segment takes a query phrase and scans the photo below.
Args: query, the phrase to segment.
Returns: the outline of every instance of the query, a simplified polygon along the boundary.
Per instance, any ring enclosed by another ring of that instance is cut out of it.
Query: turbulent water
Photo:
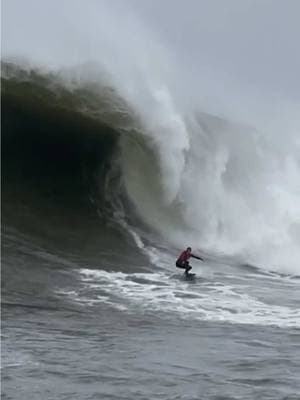
[[[3,0],[1,33],[2,221],[2,320],[1,389],[3,399],[128,399],[295,400],[300,398],[300,268],[300,231],[299,50],[299,5],[293,2],[234,1],[189,1],[91,0],[35,1]],[[193,259],[192,264],[196,279],[188,279],[174,266],[177,255],[188,246],[205,259],[201,262]]]
[[[289,225],[279,253],[275,248],[281,215],[268,219],[279,203],[264,203],[267,197],[262,185],[277,164],[262,167],[269,155],[261,151],[270,145],[256,130],[199,111],[185,120],[174,114],[166,91],[158,92],[158,115],[153,126],[140,109],[100,72],[87,65],[75,70],[52,72],[8,62],[2,65],[2,318],[2,394],[5,399],[299,399],[300,344],[299,276],[295,259],[297,227]],[[186,281],[173,264],[180,249],[191,243],[205,257],[205,263],[193,262],[196,280]],[[264,256],[264,264],[255,263],[263,253],[261,243],[265,243],[265,253],[272,249],[274,254]],[[196,127],[199,134],[188,138],[185,134]],[[242,129],[248,134],[243,143],[238,139]],[[87,71],[93,80],[83,80],[82,70]],[[274,253],[278,255],[279,263],[275,263]],[[153,133],[160,128],[161,137]],[[257,154],[251,150],[261,146]]]

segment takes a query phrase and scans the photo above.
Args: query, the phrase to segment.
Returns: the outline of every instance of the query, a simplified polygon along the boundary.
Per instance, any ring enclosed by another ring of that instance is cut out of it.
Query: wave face
[[[299,188],[296,183],[299,178],[299,159],[296,148],[291,148],[292,143],[273,143],[273,138],[251,127],[233,123],[202,112],[187,116],[180,115],[170,104],[169,93],[161,93],[157,99],[157,110],[164,110],[166,115],[158,116],[159,122],[152,128],[146,126],[147,136],[151,136],[150,143],[151,151],[147,152],[144,146],[124,138],[122,169],[128,194],[142,217],[176,245],[191,243],[193,247],[200,247],[210,252],[238,256],[253,263],[281,270],[289,270],[297,274],[300,238],[299,211]],[[153,120],[158,117],[153,114]]]
[[[3,56],[18,66],[4,71],[5,79],[11,90],[15,80],[19,85],[17,91],[23,91],[23,97],[17,96],[22,107],[31,108],[31,115],[39,115],[39,126],[50,127],[48,117],[38,109],[43,105],[54,112],[56,122],[64,121],[63,133],[70,124],[77,133],[64,138],[66,145],[61,154],[66,154],[68,141],[78,140],[77,153],[78,157],[69,176],[71,183],[76,178],[79,165],[89,165],[79,161],[80,156],[94,165],[88,167],[88,177],[98,162],[95,149],[99,149],[98,159],[110,160],[114,152],[113,172],[105,176],[105,186],[109,180],[115,189],[103,190],[103,173],[96,193],[106,193],[106,204],[122,209],[124,201],[134,206],[126,215],[132,217],[133,213],[163,236],[168,242],[181,248],[187,244],[212,253],[219,253],[242,258],[245,262],[284,272],[299,274],[300,238],[300,174],[299,111],[294,97],[276,96],[262,85],[257,92],[238,77],[234,80],[209,65],[198,61],[206,56],[196,44],[200,38],[192,36],[178,54],[167,42],[161,30],[147,24],[134,2],[125,9],[122,2],[91,2],[87,8],[80,2],[65,2],[63,6],[45,6],[29,0],[24,7],[7,2],[5,11],[8,18],[16,18],[15,7],[25,27],[21,34],[4,22]],[[41,95],[30,88],[30,82],[37,79]],[[48,129],[47,140],[62,129],[56,125],[54,130]],[[83,145],[94,149],[86,153],[78,150]],[[84,140],[93,136],[92,145]],[[60,166],[67,166],[62,155]],[[101,150],[95,141],[102,141]],[[53,20],[58,28],[53,30]],[[104,139],[103,130],[108,131]]]
[[[5,62],[2,67],[3,105],[3,162],[6,211],[13,215],[14,211],[10,205],[18,187],[22,192],[17,196],[29,198],[32,190],[68,210],[72,220],[72,205],[76,204],[76,214],[88,197],[96,207],[99,215],[126,218],[128,222],[138,218],[164,237],[172,245],[182,247],[188,243],[211,253],[220,253],[241,258],[247,261],[285,272],[297,273],[300,235],[299,214],[299,155],[293,145],[293,137],[283,145],[259,130],[199,111],[195,112],[184,112],[178,108],[167,86],[158,88],[148,87],[138,100],[136,92],[128,93],[122,86],[118,88],[112,79],[95,65],[83,65],[79,68],[50,72]]]

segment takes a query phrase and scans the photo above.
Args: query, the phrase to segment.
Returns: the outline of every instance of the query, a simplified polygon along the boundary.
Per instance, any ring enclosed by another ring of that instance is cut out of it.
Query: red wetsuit
[[[181,264],[185,263],[190,259],[188,258],[192,257],[192,253],[187,251],[188,250],[186,250],[182,252],[176,262],[177,263]]]
[[[190,257],[192,257],[203,261],[204,260],[200,257],[194,255],[190,252],[187,250],[186,250],[182,252],[176,262],[176,267],[185,269],[185,272],[187,273],[193,268],[189,265],[189,261]]]

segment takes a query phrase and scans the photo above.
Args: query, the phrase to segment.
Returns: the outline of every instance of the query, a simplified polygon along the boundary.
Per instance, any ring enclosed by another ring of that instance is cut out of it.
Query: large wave
[[[296,182],[299,171],[296,155],[288,145],[275,145],[271,137],[248,126],[235,123],[200,111],[187,113],[179,112],[173,101],[170,93],[166,87],[154,92],[146,110],[112,85],[112,81],[95,66],[84,65],[79,68],[46,73],[31,67],[24,68],[14,64],[2,64],[3,94],[5,158],[11,153],[9,143],[16,150],[15,130],[10,128],[14,121],[22,125],[22,154],[26,145],[31,148],[31,164],[43,148],[47,148],[47,168],[40,171],[41,179],[45,180],[50,167],[54,163],[56,174],[61,177],[68,170],[67,192],[79,197],[79,191],[85,189],[82,185],[72,194],[72,183],[79,174],[85,176],[87,187],[94,188],[90,196],[96,201],[99,212],[111,212],[129,220],[135,216],[128,214],[128,198],[139,218],[164,237],[166,241],[176,246],[184,246],[188,243],[209,252],[237,256],[248,262],[264,263],[266,267],[296,272],[298,251],[299,229],[296,218],[299,211]],[[56,176],[54,191],[59,191],[57,187],[59,180]],[[60,146],[52,146],[60,140]],[[16,158],[22,159],[19,152]]]
[[[18,80],[18,91],[23,90],[22,105],[32,107],[28,99],[35,94],[26,83],[38,80],[40,93],[34,103],[40,98],[45,106],[69,113],[68,123],[82,115],[78,136],[86,134],[88,124],[95,123],[93,131],[104,131],[96,126],[100,121],[119,138],[113,143],[113,168],[106,174],[105,185],[111,185],[107,202],[123,204],[125,196],[140,219],[150,226],[170,243],[179,247],[189,244],[198,249],[238,257],[248,262],[277,270],[299,273],[300,239],[300,144],[297,134],[298,123],[292,105],[273,97],[271,102],[242,88],[204,68],[198,69],[177,58],[162,43],[156,33],[147,28],[129,7],[125,10],[122,3],[111,6],[104,2],[91,2],[90,7],[83,7],[80,2],[65,2],[58,16],[56,7],[46,9],[35,2],[27,2],[25,13],[40,15],[28,26],[22,37],[14,32],[4,44],[4,52],[8,60],[12,60],[11,56],[26,56],[30,62],[14,58],[15,64],[23,66],[4,69],[5,80],[11,89]],[[69,6],[75,17],[70,19]],[[53,19],[58,29],[53,30]]]

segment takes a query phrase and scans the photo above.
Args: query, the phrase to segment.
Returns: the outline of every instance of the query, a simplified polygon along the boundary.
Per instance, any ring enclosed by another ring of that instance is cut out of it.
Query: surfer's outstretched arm
[[[202,257],[194,255],[195,254],[191,254],[191,258],[192,257],[199,260],[204,261],[204,259]]]

